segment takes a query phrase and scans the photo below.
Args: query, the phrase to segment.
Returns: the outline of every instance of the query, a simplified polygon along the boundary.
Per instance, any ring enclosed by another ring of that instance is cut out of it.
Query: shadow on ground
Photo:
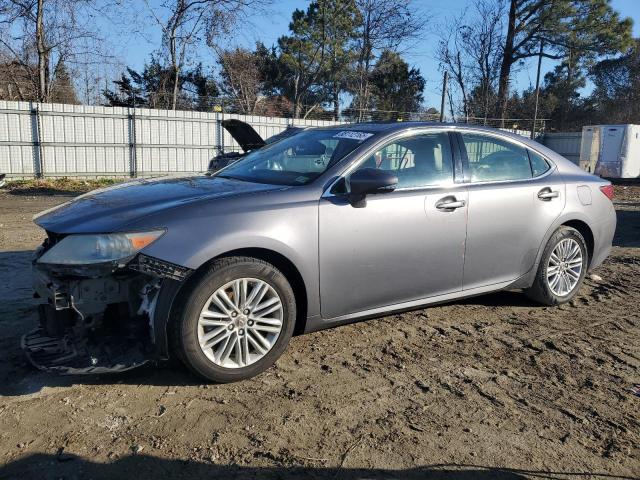
[[[222,480],[241,479],[331,479],[361,480],[386,479],[421,480],[517,480],[536,477],[552,479],[557,478],[565,479],[592,477],[622,480],[631,480],[631,477],[589,472],[561,472],[497,468],[473,465],[433,465],[400,470],[380,469],[363,469],[283,466],[262,468],[225,465],[188,460],[170,460],[144,455],[131,455],[109,463],[97,463],[71,455],[58,455],[34,454],[9,463],[0,470],[0,478],[5,479],[91,478],[102,479],[131,478],[134,473],[137,478],[209,478]],[[261,456],[259,451],[255,456]]]
[[[9,195],[22,196],[58,196],[63,197],[76,196],[84,193],[83,191],[73,190],[74,189],[55,188],[34,186],[32,187],[19,187],[8,190]]]
[[[619,247],[636,248],[640,248],[640,210],[621,210],[616,210],[617,216],[617,226],[615,235],[613,241],[613,245]]]
[[[83,375],[62,375],[51,372],[39,371],[28,363],[20,349],[15,353],[20,357],[13,361],[18,364],[0,385],[0,396],[23,396],[38,393],[44,388],[65,388],[77,385],[91,385],[95,386],[120,384],[125,385],[143,385],[169,387],[198,386],[204,384],[203,380],[191,373],[188,369],[177,362],[168,362],[157,365],[149,364],[122,373]]]
[[[513,290],[509,291],[503,291],[481,295],[453,302],[462,305],[477,305],[495,307],[540,307],[540,304],[530,299],[520,290]]]

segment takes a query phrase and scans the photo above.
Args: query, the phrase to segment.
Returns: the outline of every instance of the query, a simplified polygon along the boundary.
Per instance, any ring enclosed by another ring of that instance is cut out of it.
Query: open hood
[[[246,123],[236,119],[229,119],[220,121],[223,127],[233,138],[240,146],[244,152],[248,152],[248,151],[263,147],[266,143],[253,127]]]
[[[302,127],[287,126],[287,128],[281,132],[266,139],[263,139],[252,126],[237,119],[229,119],[221,121],[221,124],[240,146],[245,153],[249,151],[254,150],[288,137],[295,135],[305,129]]]

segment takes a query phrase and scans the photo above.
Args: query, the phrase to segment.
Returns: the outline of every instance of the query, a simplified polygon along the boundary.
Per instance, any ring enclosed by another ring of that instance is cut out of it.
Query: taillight
[[[609,200],[613,201],[614,195],[614,189],[613,185],[609,184],[609,185],[600,186],[600,190]]]

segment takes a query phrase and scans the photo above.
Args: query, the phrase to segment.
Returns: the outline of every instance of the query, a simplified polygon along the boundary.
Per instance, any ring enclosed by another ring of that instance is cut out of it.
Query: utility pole
[[[445,70],[444,74],[442,92],[441,106],[440,113],[440,122],[444,122],[445,101],[446,99],[447,91],[448,75],[448,71]]]
[[[536,124],[538,113],[540,86],[541,66],[543,55],[544,42],[541,39],[538,58],[537,73],[536,82],[535,105],[533,123],[531,130],[531,139],[535,139],[536,128]]]

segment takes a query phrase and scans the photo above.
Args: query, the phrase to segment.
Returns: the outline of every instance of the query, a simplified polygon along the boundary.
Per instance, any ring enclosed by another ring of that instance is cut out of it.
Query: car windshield
[[[332,129],[306,130],[249,153],[240,160],[221,170],[216,176],[252,182],[294,186],[299,185],[305,185],[311,182],[365,141],[374,135],[374,133],[358,130],[345,129]]]

